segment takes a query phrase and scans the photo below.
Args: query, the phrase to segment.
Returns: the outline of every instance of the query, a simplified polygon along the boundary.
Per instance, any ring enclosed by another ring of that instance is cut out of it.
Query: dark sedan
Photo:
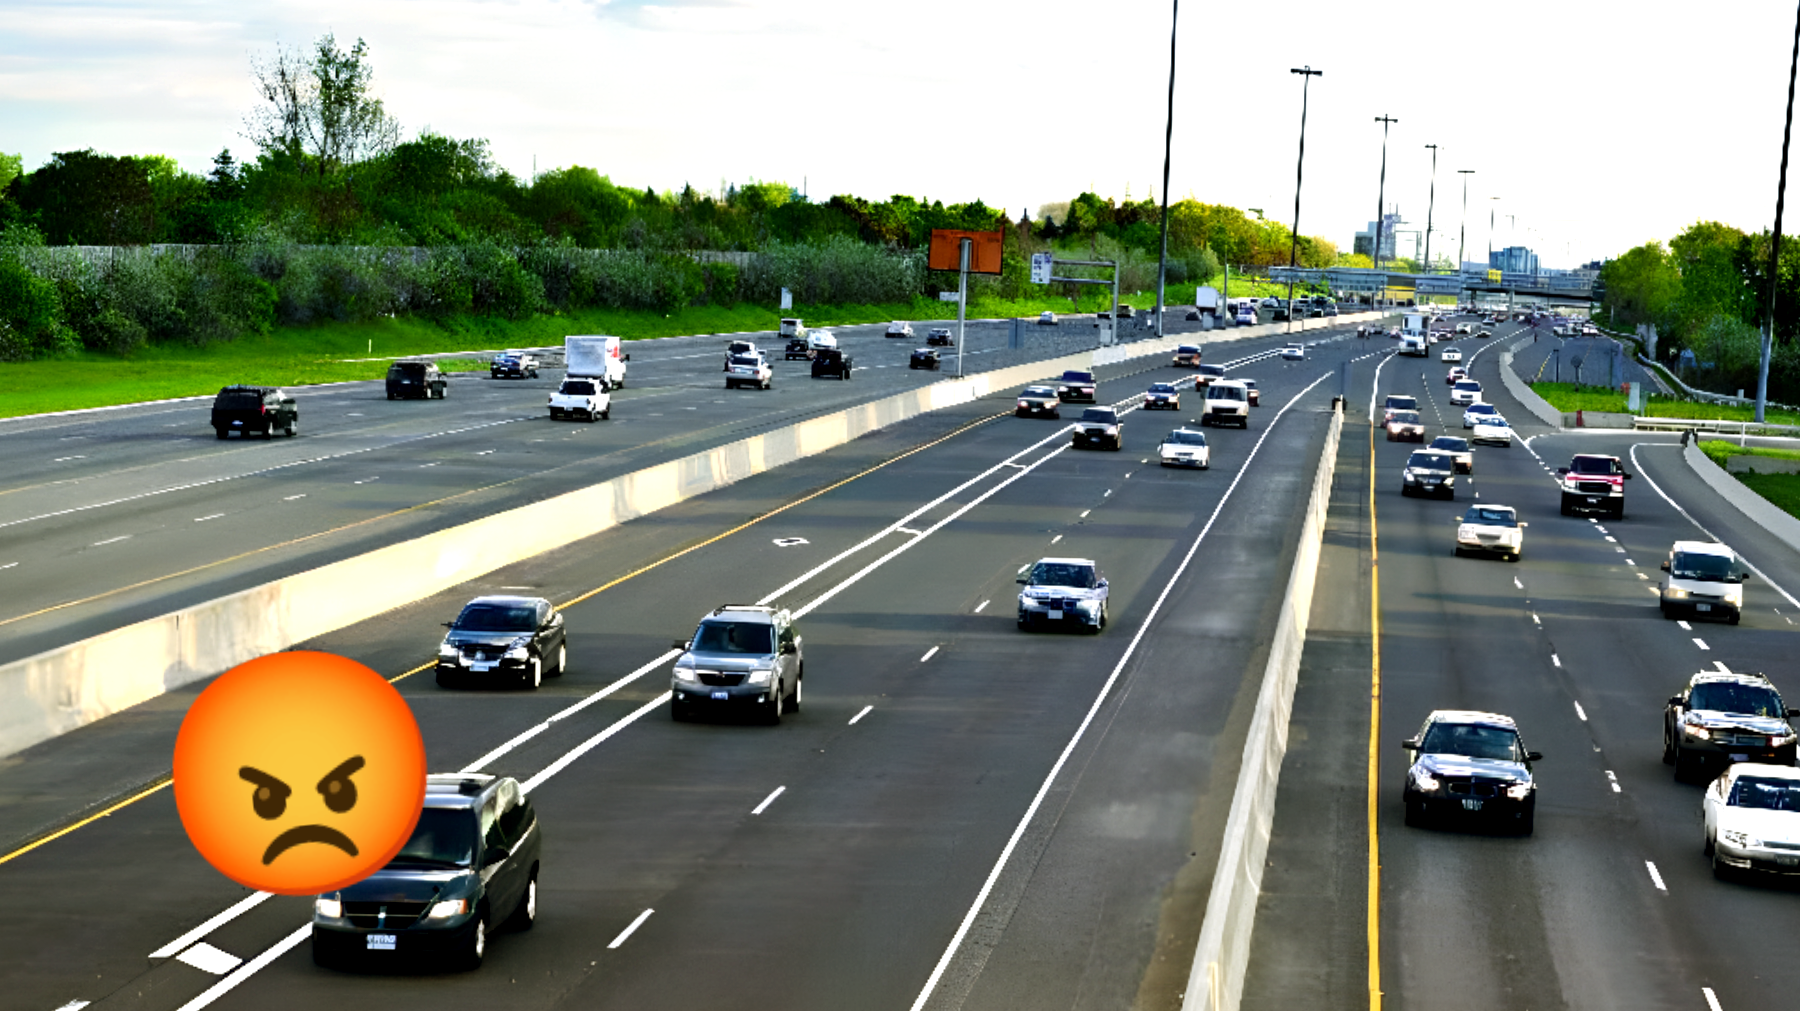
[[[804,338],[794,338],[787,342],[784,352],[784,360],[804,360],[810,358],[810,347],[808,341]]]
[[[911,353],[908,365],[909,369],[918,369],[937,370],[941,368],[942,362],[941,355],[937,350],[928,347],[916,349]]]
[[[1508,827],[1522,835],[1530,835],[1534,827],[1536,788],[1530,764],[1543,756],[1525,749],[1513,718],[1486,712],[1442,710],[1431,713],[1416,736],[1402,743],[1410,755],[1403,792],[1406,825],[1420,826],[1433,816],[1460,817]]]
[[[514,684],[535,690],[545,676],[559,677],[566,668],[566,631],[563,616],[546,599],[511,596],[480,596],[466,604],[455,621],[445,624],[449,630],[441,644],[436,664],[436,682],[445,687]]]
[[[1073,402],[1096,403],[1097,389],[1095,378],[1092,372],[1071,370],[1063,372],[1057,391],[1059,398],[1065,402]]]

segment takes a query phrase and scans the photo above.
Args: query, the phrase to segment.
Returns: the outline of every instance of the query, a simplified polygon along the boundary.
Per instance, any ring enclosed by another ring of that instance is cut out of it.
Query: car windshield
[[[504,604],[483,603],[467,605],[455,622],[455,628],[460,631],[483,632],[525,632],[534,630],[536,626],[536,612],[534,607],[528,604]]]
[[[1205,436],[1199,432],[1179,430],[1169,434],[1164,441],[1169,444],[1201,446],[1207,445]]]
[[[390,862],[390,866],[444,866],[467,867],[473,865],[477,828],[476,819],[470,810],[425,807],[421,812],[410,838]]]
[[[1070,371],[1065,371],[1062,376],[1063,382],[1078,383],[1092,383],[1094,379],[1092,372]]]
[[[1492,760],[1516,762],[1521,761],[1523,756],[1516,732],[1500,727],[1472,724],[1441,723],[1433,724],[1422,743],[1422,751],[1431,754],[1445,754]]]
[[[1178,346],[1177,353],[1179,354],[1188,355],[1200,353],[1199,348],[1195,346],[1187,345]]]
[[[1094,588],[1098,583],[1095,571],[1092,566],[1069,563],[1041,562],[1035,564],[1028,578],[1029,585],[1069,587],[1088,589]]]
[[[1498,415],[1497,409],[1493,405],[1485,404],[1475,404],[1470,406],[1465,413],[1472,415]]]
[[[1149,388],[1150,393],[1172,394],[1176,392],[1174,385],[1163,383],[1154,383]]]
[[[1475,381],[1459,381],[1454,384],[1454,389],[1461,391],[1479,392],[1481,388],[1479,383]]]
[[[734,356],[731,360],[732,366],[747,367],[753,367],[759,364],[756,358],[748,356]]]
[[[1209,385],[1207,389],[1207,399],[1232,400],[1242,401],[1245,397],[1245,392],[1243,388],[1232,385]]]
[[[1458,437],[1440,436],[1433,440],[1429,448],[1451,452],[1469,452],[1467,440]]]
[[[1670,563],[1671,575],[1677,578],[1706,581],[1727,581],[1733,574],[1732,559],[1728,556],[1708,553],[1688,552],[1675,552]]]
[[[1023,392],[1022,396],[1036,398],[1054,398],[1056,394],[1053,389],[1046,387],[1028,387]]]
[[[1450,471],[1453,467],[1453,458],[1445,454],[1429,452],[1414,452],[1409,459],[1408,466],[1413,469]]]
[[[730,343],[728,347],[728,353],[736,355],[748,353],[752,349],[752,345],[748,342],[740,341]]]
[[[1514,527],[1518,524],[1513,510],[1501,508],[1476,506],[1468,509],[1463,518],[1463,522],[1491,526]]]
[[[589,380],[564,380],[559,392],[568,395],[592,395],[596,393],[595,385]]]
[[[1116,413],[1110,408],[1089,408],[1084,411],[1081,420],[1085,422],[1114,423],[1117,419]]]
[[[1390,409],[1416,410],[1418,405],[1415,398],[1404,396],[1388,396],[1385,406]]]
[[[1199,374],[1215,378],[1224,376],[1226,371],[1224,367],[1216,365],[1199,365]]]
[[[1785,715],[1780,698],[1773,690],[1740,683],[1716,682],[1697,685],[1690,690],[1688,704],[1691,709],[1761,717],[1781,717]]]
[[[1800,781],[1746,776],[1742,776],[1735,781],[1728,803],[1729,806],[1794,812],[1800,810]]]
[[[1614,475],[1623,472],[1618,460],[1608,457],[1597,457],[1577,456],[1572,459],[1570,470],[1575,473],[1589,475]]]
[[[1478,426],[1488,428],[1504,428],[1508,427],[1508,422],[1503,418],[1495,414],[1484,414],[1478,417]]]
[[[723,621],[707,621],[700,625],[695,637],[692,649],[697,652],[720,653],[773,654],[773,626],[766,623]]]
[[[1392,423],[1406,424],[1419,424],[1419,415],[1416,411],[1406,410],[1394,411],[1391,420]]]

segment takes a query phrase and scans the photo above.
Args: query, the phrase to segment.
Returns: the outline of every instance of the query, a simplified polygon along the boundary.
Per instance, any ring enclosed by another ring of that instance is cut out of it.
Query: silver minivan
[[[1660,609],[1664,617],[1683,615],[1699,618],[1718,618],[1735,625],[1739,623],[1743,601],[1743,583],[1749,576],[1747,569],[1730,548],[1718,542],[1678,541],[1673,544],[1669,556],[1660,566],[1665,574],[1659,594]]]
[[[683,652],[673,668],[671,684],[671,718],[681,722],[702,711],[751,711],[772,725],[780,722],[783,714],[800,710],[804,670],[802,641],[787,610],[757,605],[726,605],[713,610],[701,620],[692,639],[673,643],[673,647]]]

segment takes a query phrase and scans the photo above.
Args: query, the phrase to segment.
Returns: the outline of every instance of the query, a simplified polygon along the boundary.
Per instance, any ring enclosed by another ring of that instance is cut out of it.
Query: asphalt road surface
[[[1147,461],[1159,437],[1195,411],[1127,414],[1124,452],[1072,450],[1064,423],[1011,418],[1008,395],[925,416],[305,644],[352,657],[397,680],[421,725],[433,770],[481,769],[521,778],[545,826],[540,919],[532,932],[497,936],[483,969],[470,974],[349,974],[316,969],[308,956],[306,899],[254,899],[207,867],[184,838],[167,788],[133,799],[132,786],[159,783],[193,686],[12,756],[0,778],[0,807],[12,838],[0,854],[0,886],[14,913],[0,923],[0,989],[9,1007],[260,1008],[464,1007],[963,1008],[1178,1006],[1304,504],[1344,362],[1384,354],[1387,343],[1323,333],[1303,363],[1273,358],[1279,337],[1232,343],[1208,356],[1258,380],[1263,398],[1248,430],[1214,432],[1211,471],[1169,471]],[[771,600],[795,609],[806,640],[805,707],[778,727],[668,720],[669,645],[715,604]],[[419,674],[451,613],[470,596],[503,589],[569,602],[570,672],[537,691],[448,691]],[[1101,636],[1020,633],[1013,624],[1014,572],[1044,555],[1092,556],[1112,582],[1111,625]],[[628,420],[699,394],[699,382],[659,381],[634,349],[634,400],[614,412]],[[1102,399],[1131,407],[1148,383],[1178,373],[1148,360],[1100,370]],[[173,956],[202,942],[248,964],[220,975]],[[24,853],[16,845],[117,799],[128,803]],[[445,404],[393,404],[366,392],[365,417],[407,418]],[[490,388],[496,416],[509,410],[507,387],[457,379],[448,405]],[[520,422],[494,425],[517,455],[531,445]],[[731,407],[685,425],[737,417]]]
[[[1677,783],[1660,759],[1662,706],[1695,671],[1720,669],[1766,673],[1790,700],[1800,696],[1792,662],[1800,557],[1739,515],[1682,462],[1673,436],[1546,431],[1499,384],[1497,352],[1484,351],[1471,371],[1525,438],[1510,448],[1479,447],[1473,477],[1452,502],[1400,497],[1400,470],[1412,446],[1370,439],[1366,423],[1346,428],[1327,546],[1278,805],[1244,1005],[1252,1009],[1370,1006],[1370,937],[1379,938],[1378,985],[1388,1008],[1477,1009],[1630,1008],[1727,1009],[1786,1006],[1800,986],[1800,966],[1789,956],[1800,919],[1794,889],[1772,882],[1716,882],[1702,853],[1699,786]],[[1401,799],[1405,754],[1398,745],[1436,708],[1484,709],[1515,716],[1529,748],[1543,751],[1535,835],[1525,838],[1490,834],[1476,826],[1405,827]],[[1740,626],[1662,619],[1653,592],[1672,541],[1711,536],[1727,542],[1756,567]],[[1577,451],[1619,455],[1632,473],[1623,521],[1561,516],[1552,471]],[[1475,499],[1516,506],[1528,524],[1522,562],[1453,557],[1454,520]],[[1398,358],[1357,375],[1362,389],[1425,395],[1424,419],[1462,435],[1435,353],[1430,361]],[[1370,737],[1372,540],[1379,544],[1380,726]],[[1380,870],[1378,900],[1369,902],[1368,767],[1379,759],[1374,805]],[[1497,330],[1496,344],[1516,341],[1509,328]]]

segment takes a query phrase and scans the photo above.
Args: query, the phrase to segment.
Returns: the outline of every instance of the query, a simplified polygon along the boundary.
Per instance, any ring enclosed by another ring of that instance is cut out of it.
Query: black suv
[[[1744,761],[1793,766],[1796,758],[1796,734],[1786,718],[1800,714],[1800,710],[1786,708],[1776,688],[1761,674],[1706,672],[1694,674],[1683,692],[1669,698],[1665,710],[1663,733],[1663,762],[1673,765],[1677,780],[1692,781],[1701,779],[1709,766]]]
[[[911,354],[908,365],[909,369],[921,369],[936,370],[940,369],[942,364],[941,355],[935,348],[916,348]]]
[[[832,377],[847,381],[851,376],[853,360],[838,348],[817,348],[816,355],[811,364],[811,378]]]
[[[495,926],[528,931],[535,922],[542,837],[535,811],[515,779],[479,774],[428,775],[422,811],[410,839],[386,866],[356,884],[315,898],[311,941],[314,963],[324,967],[344,966],[357,959],[364,966],[446,960],[459,969],[479,968]]]
[[[268,439],[274,430],[281,429],[285,436],[292,437],[297,433],[298,411],[294,399],[280,388],[235,385],[222,388],[216,397],[211,412],[211,423],[218,439],[225,439],[233,430],[246,437],[255,432]]]
[[[784,360],[804,360],[810,357],[811,352],[809,342],[804,338],[797,337],[789,340],[785,347]]]
[[[537,689],[544,677],[558,677],[566,670],[566,630],[563,615],[546,599],[499,595],[478,597],[466,604],[456,620],[445,625],[449,630],[439,647],[435,677],[440,686],[503,684],[512,682],[526,688]]]
[[[386,393],[389,400],[408,398],[442,399],[446,396],[447,376],[435,363],[420,361],[402,361],[391,364],[386,377]]]

